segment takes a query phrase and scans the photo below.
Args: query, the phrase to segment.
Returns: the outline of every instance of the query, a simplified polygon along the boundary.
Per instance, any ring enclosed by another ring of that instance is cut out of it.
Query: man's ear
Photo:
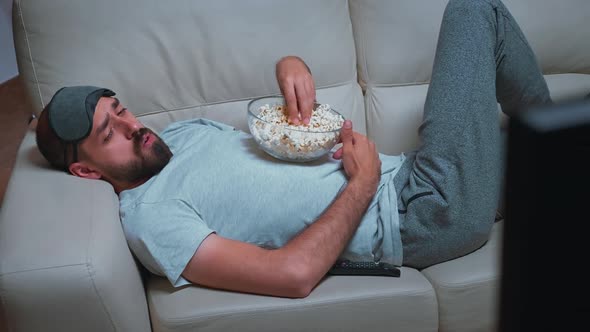
[[[102,175],[99,171],[93,168],[82,162],[75,162],[70,165],[69,168],[70,173],[74,175],[82,178],[91,179],[99,179],[103,176]]]

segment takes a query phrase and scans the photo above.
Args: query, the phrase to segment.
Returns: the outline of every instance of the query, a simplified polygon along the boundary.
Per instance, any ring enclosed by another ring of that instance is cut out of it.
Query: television
[[[586,98],[530,108],[509,119],[506,147],[504,195],[505,213],[501,252],[501,270],[498,307],[498,330],[502,332],[513,331],[575,331],[588,329],[590,316],[588,290],[590,283],[590,275],[584,272],[588,267],[590,260],[590,232],[585,230],[590,223],[590,99]]]

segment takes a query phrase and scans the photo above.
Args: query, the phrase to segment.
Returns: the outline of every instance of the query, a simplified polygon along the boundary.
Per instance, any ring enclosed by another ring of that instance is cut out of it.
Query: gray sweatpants
[[[498,0],[451,0],[445,10],[436,51],[431,82],[424,107],[424,118],[419,130],[421,145],[418,150],[409,154],[395,179],[398,201],[402,240],[404,247],[404,265],[421,268],[461,256],[473,251],[486,243],[495,218],[502,176],[502,154],[497,101],[509,116],[528,105],[551,102],[547,86],[534,55],[518,25],[505,6]]]

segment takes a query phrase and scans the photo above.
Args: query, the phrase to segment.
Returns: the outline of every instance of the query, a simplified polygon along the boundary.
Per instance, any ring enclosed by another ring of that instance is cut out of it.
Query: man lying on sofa
[[[249,147],[254,144],[249,135],[224,124],[203,119],[190,120],[172,124],[159,136],[142,125],[108,89],[85,86],[66,87],[57,91],[40,116],[37,128],[37,141],[40,150],[52,165],[82,178],[107,180],[119,195],[122,223],[129,246],[145,267],[155,274],[166,276],[175,287],[193,283],[216,288],[289,297],[305,297],[313,290],[338,258],[377,261],[422,268],[470,253],[485,243],[493,223],[499,192],[501,165],[497,100],[508,115],[528,105],[550,102],[549,92],[533,53],[510,13],[499,0],[451,0],[445,10],[429,89],[424,108],[424,119],[419,131],[422,144],[419,150],[398,156],[379,154],[371,140],[353,130],[351,121],[346,121],[341,133],[342,147],[327,161],[310,166],[270,160]],[[278,83],[287,100],[291,121],[306,123],[316,94],[313,79],[305,63],[297,56],[282,58],[276,65]]]

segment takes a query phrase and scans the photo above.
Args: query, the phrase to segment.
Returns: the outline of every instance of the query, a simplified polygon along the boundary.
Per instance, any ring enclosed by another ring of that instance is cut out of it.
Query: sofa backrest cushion
[[[444,9],[448,0],[351,0],[350,5],[358,59],[359,80],[366,91],[367,131],[382,152],[397,153],[417,147],[417,130],[422,117],[422,109],[431,75],[438,34]],[[587,0],[566,0],[557,2],[550,0],[504,0],[505,4],[519,23],[537,56],[544,73],[548,76],[548,83],[554,99],[577,96],[581,97],[590,90],[590,59],[587,55],[590,51],[590,29],[579,29],[589,25],[587,21],[590,5]]]
[[[26,80],[37,110],[44,106],[59,87],[66,85],[95,85],[111,88],[124,103],[150,127],[160,129],[172,121],[204,116],[246,129],[246,101],[255,97],[280,93],[275,76],[275,64],[282,56],[293,54],[302,57],[312,70],[318,89],[328,88],[317,95],[319,102],[332,104],[364,129],[364,112],[361,92],[356,82],[356,57],[347,0],[257,1],[183,1],[170,5],[167,1],[119,0],[87,1],[54,0],[20,2],[15,19],[15,37],[20,71]]]

